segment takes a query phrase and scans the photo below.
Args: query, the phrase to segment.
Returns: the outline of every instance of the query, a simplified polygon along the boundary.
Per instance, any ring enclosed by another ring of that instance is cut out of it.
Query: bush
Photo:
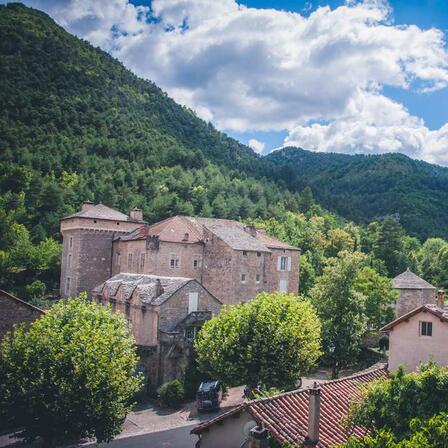
[[[173,408],[178,407],[184,398],[185,392],[183,384],[178,380],[173,380],[173,381],[166,383],[161,387],[160,392],[160,397],[162,404]]]

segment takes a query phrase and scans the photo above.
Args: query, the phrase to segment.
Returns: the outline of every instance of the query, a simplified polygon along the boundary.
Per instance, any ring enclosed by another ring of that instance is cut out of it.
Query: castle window
[[[132,268],[133,256],[131,253],[129,254],[128,255],[128,269],[131,269]]]
[[[420,336],[426,336],[431,337],[432,335],[432,322],[420,321]]]
[[[73,245],[73,237],[70,237],[69,240],[69,248],[72,249]]]
[[[246,283],[246,274],[241,274],[241,283]]]
[[[179,257],[175,254],[170,254],[170,267],[173,268],[179,268],[180,266],[180,262]]]
[[[200,268],[202,265],[202,257],[199,255],[195,255],[193,258],[193,268],[196,269]]]
[[[256,283],[259,284],[260,282],[260,276],[261,278],[260,274],[256,274]]]
[[[196,338],[198,331],[198,327],[186,327],[184,331],[185,338],[191,341],[194,341]]]
[[[193,313],[191,312],[196,312],[198,308],[198,293],[196,292],[190,292],[188,296],[188,314]]]
[[[284,256],[280,256],[279,258],[278,256],[277,269],[279,271],[290,271],[291,269],[291,257]]]
[[[261,252],[257,252],[257,257],[261,257]]]
[[[71,254],[68,254],[68,260],[67,262],[68,268],[71,268],[72,256]]]
[[[69,277],[67,277],[66,282],[66,294],[69,294],[71,283],[71,278]]]
[[[121,255],[122,254],[118,253],[116,255],[116,263],[119,267],[121,264]]]
[[[243,256],[247,256],[247,251],[243,251]]]
[[[140,265],[140,269],[143,270],[145,265],[145,254],[143,253],[141,254]]]

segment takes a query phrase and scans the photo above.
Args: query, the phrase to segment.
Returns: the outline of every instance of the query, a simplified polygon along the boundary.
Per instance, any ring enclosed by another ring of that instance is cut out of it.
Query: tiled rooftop
[[[300,389],[295,391],[285,393],[269,398],[247,402],[218,417],[202,424],[193,429],[192,433],[198,434],[215,423],[239,412],[248,411],[258,423],[264,425],[279,443],[289,442],[295,446],[301,446],[307,434],[308,423],[309,397],[308,389]],[[352,376],[328,382],[321,385],[320,428],[320,440],[317,447],[328,448],[344,443],[347,439],[347,435],[342,423],[343,417],[347,415],[350,403],[359,398],[362,387],[377,379],[387,377],[387,371],[384,367],[362,372]],[[361,437],[366,432],[364,428],[356,427],[352,433]]]
[[[127,215],[100,203],[101,204],[92,205],[85,209],[73,214],[63,218],[66,219],[78,217],[85,218],[100,219],[120,221],[136,222]]]
[[[152,275],[124,273],[119,273],[94,289],[92,293],[101,294],[104,290],[104,288],[108,289],[109,297],[113,297],[117,292],[120,286],[123,288],[125,300],[130,298],[137,287],[139,294],[143,303],[154,305],[160,305],[173,295],[179,289],[191,281],[196,281],[192,279],[180,277],[164,277]],[[157,295],[158,291],[157,283],[159,280],[163,290],[162,294]]]
[[[392,286],[397,289],[436,289],[435,287],[408,269],[406,271],[399,275],[395,277],[392,281]]]

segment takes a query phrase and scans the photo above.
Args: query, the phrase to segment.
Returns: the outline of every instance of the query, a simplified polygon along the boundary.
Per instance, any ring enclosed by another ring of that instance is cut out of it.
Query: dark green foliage
[[[383,351],[385,351],[389,350],[389,339],[388,335],[385,334],[381,336],[379,340],[379,349]]]
[[[160,398],[162,403],[166,406],[173,408],[175,408],[179,406],[184,398],[185,392],[183,384],[178,380],[173,380],[173,381],[166,383],[161,387],[160,392]]]
[[[401,154],[369,155],[347,155],[331,153],[316,153],[297,148],[285,148],[270,155],[266,158],[275,165],[275,177],[287,187],[299,192],[305,187],[311,187],[317,201],[324,207],[360,224],[365,224],[382,216],[398,213],[403,227],[412,235],[424,239],[433,236],[448,237],[448,209],[446,205],[448,198],[448,168],[438,166],[415,160]]]
[[[48,446],[63,441],[78,440],[85,437],[96,437],[98,442],[109,441],[120,432],[124,419],[132,406],[131,400],[141,387],[141,378],[135,375],[137,360],[135,343],[128,330],[124,317],[112,311],[109,307],[99,306],[84,299],[71,299],[58,302],[42,317],[33,323],[28,332],[22,327],[5,336],[0,343],[0,421],[8,427],[23,429],[27,441],[42,437]]]

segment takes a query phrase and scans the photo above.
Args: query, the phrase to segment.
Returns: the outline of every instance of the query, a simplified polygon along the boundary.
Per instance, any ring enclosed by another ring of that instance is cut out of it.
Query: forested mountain
[[[323,206],[349,219],[362,224],[392,214],[399,214],[400,222],[409,233],[422,239],[433,236],[448,237],[448,168],[443,167],[412,159],[402,154],[366,155],[348,155],[332,153],[316,153],[297,148],[284,148],[269,155],[267,159],[276,165],[276,176],[288,189],[300,191],[306,186],[311,187],[317,201]]]
[[[328,262],[342,251],[362,251],[366,256],[366,264],[381,274],[392,276],[409,266],[441,285],[447,285],[448,245],[444,240],[431,240],[424,245],[405,234],[399,223],[390,219],[364,227],[357,227],[316,204],[312,194],[325,206],[359,222],[381,215],[400,212],[403,222],[417,235],[447,235],[444,223],[447,185],[446,170],[399,156],[371,158],[316,154],[294,149],[286,149],[264,158],[196,117],[192,111],[177,104],[153,83],[140,79],[106,53],[67,33],[45,14],[19,4],[0,6],[0,288],[10,290],[27,299],[47,297],[58,285],[60,252],[59,218],[75,211],[83,200],[94,200],[127,212],[134,206],[142,208],[146,219],[153,222],[174,214],[187,214],[247,220],[265,227],[272,234],[302,248],[301,277],[302,291],[310,290]]]

